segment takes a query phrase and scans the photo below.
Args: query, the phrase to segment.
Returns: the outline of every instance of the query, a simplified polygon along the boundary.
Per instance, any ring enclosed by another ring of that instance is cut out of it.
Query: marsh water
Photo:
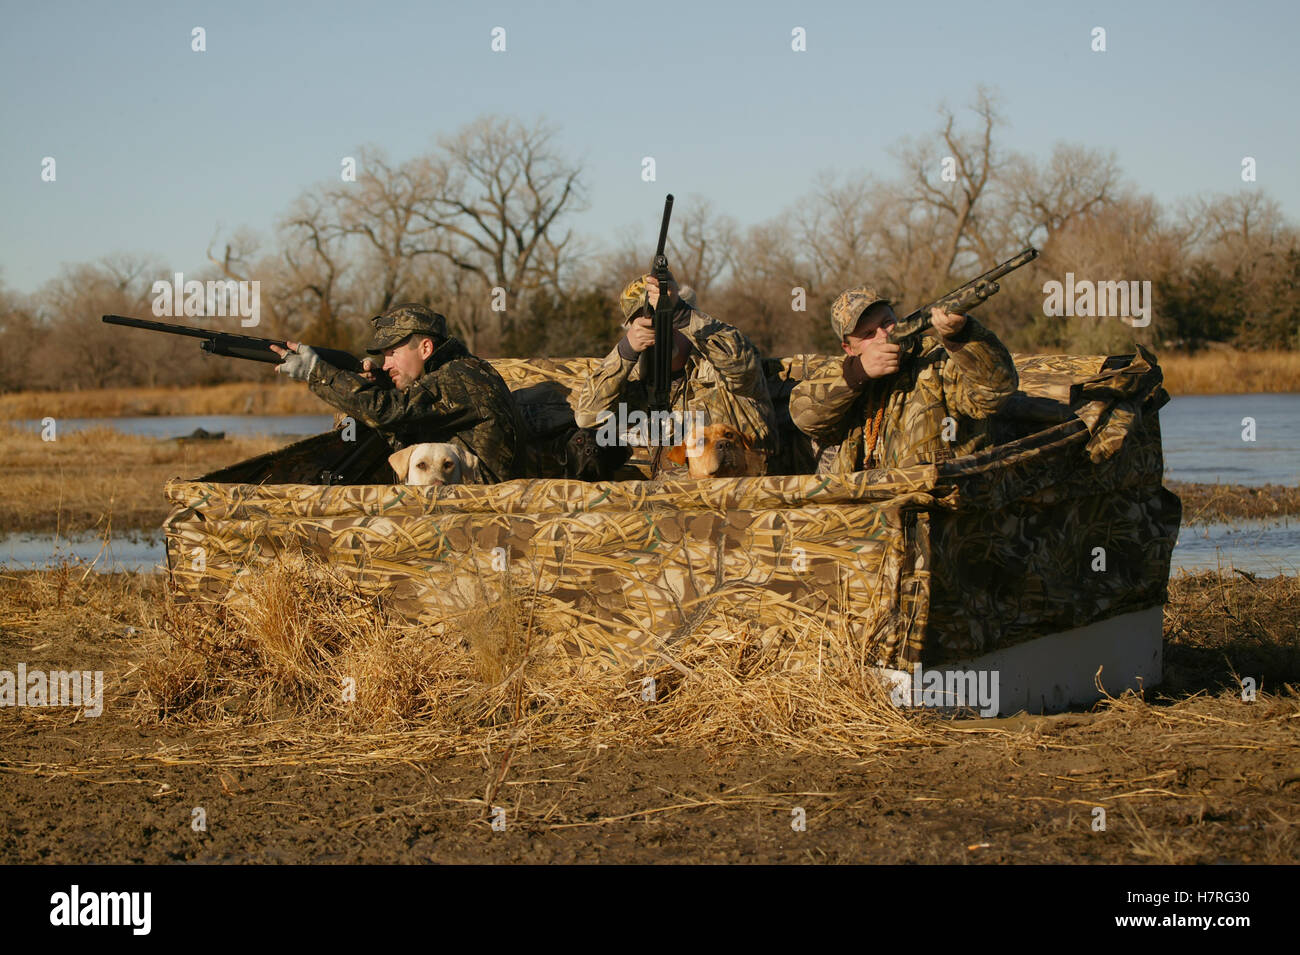
[[[1178,396],[1160,411],[1167,480],[1248,485],[1300,484],[1300,394]],[[1233,567],[1257,574],[1297,574],[1300,567],[1300,518],[1276,520],[1249,520],[1182,528],[1173,557],[1173,572]],[[41,567],[67,560],[93,562],[95,570],[151,570],[166,560],[160,535],[135,533],[113,538],[107,547],[99,536],[56,538],[51,535],[14,535],[0,538],[0,567]],[[126,433],[168,439],[190,434],[197,428],[234,435],[304,436],[329,430],[333,421],[330,415],[220,415],[79,419],[59,419],[58,428],[68,432],[90,427],[107,427]],[[39,431],[40,421],[14,421],[15,425]]]
[[[1177,396],[1159,412],[1167,479],[1192,483],[1260,485],[1268,483],[1296,486],[1300,481],[1300,394]]]
[[[127,434],[165,439],[172,439],[189,435],[199,428],[211,433],[223,432],[229,436],[307,436],[329,430],[332,426],[332,415],[225,415],[169,416],[155,416],[106,418],[69,418],[56,420],[57,432],[69,433],[94,428],[105,428]],[[14,426],[39,433],[43,426],[40,420],[27,419],[10,422]]]

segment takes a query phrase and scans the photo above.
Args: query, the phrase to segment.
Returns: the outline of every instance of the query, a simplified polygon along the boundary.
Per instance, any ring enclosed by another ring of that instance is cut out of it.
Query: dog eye
[[[453,466],[453,462],[449,460],[445,460],[442,465],[443,470],[450,470]]]
[[[427,469],[427,462],[421,461],[416,464],[416,468],[423,470]]]

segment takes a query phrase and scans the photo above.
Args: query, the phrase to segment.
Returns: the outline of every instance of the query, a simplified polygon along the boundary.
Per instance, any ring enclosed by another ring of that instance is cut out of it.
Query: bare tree
[[[1282,250],[1294,243],[1296,234],[1287,224],[1277,202],[1266,194],[1252,190],[1195,199],[1183,205],[1180,212],[1188,233],[1188,244],[1194,252],[1211,257],[1219,268],[1229,273],[1237,269],[1248,271],[1252,259]]]
[[[400,164],[391,163],[382,151],[367,147],[360,150],[357,182],[335,184],[325,194],[326,201],[332,205],[333,221],[320,226],[326,236],[346,236],[355,239],[361,249],[372,290],[374,310],[382,311],[404,300],[420,300],[422,291],[416,287],[415,276],[421,271],[422,261],[438,254],[443,243],[434,226],[427,221],[427,209],[442,187],[448,172],[433,159],[425,155]]]
[[[150,386],[172,382],[178,365],[187,361],[177,354],[176,341],[103,324],[99,318],[106,313],[133,315],[150,314],[152,277],[164,271],[156,264],[133,256],[114,255],[95,263],[65,268],[62,274],[44,285],[35,298],[42,304],[38,316],[47,326],[46,346],[52,386],[76,390],[144,383]]]
[[[690,195],[675,210],[668,245],[670,260],[675,275],[682,283],[692,285],[700,295],[706,295],[719,279],[735,267],[738,239],[737,225],[731,217],[718,213],[710,200],[698,195]]]
[[[280,228],[284,246],[281,252],[285,274],[285,286],[277,291],[287,300],[285,311],[301,316],[302,338],[329,347],[346,347],[359,331],[358,304],[348,285],[351,270],[345,247],[346,233],[322,197],[308,194],[299,198],[281,221]],[[349,329],[349,318],[355,321]]]
[[[1076,144],[1058,143],[1047,161],[1041,164],[1027,157],[1015,156],[1009,161],[1002,188],[1006,195],[1007,210],[1004,223],[1019,245],[1046,244],[1058,232],[1074,221],[1122,198],[1121,175],[1114,153],[1106,154]]]
[[[559,231],[561,218],[581,206],[581,167],[561,157],[553,144],[555,129],[541,122],[530,128],[512,120],[486,116],[442,141],[430,201],[420,205],[416,213],[440,239],[432,251],[462,271],[478,277],[485,294],[495,287],[504,290],[509,307],[515,307],[530,291],[559,278],[572,233]]]
[[[858,280],[870,268],[873,242],[880,228],[877,212],[877,196],[873,182],[867,178],[847,179],[842,183],[831,174],[821,174],[812,194],[807,200],[797,203],[792,219],[797,225],[796,240],[806,252],[809,268],[807,275],[811,286],[841,286]]]
[[[986,214],[991,185],[1002,170],[1005,160],[996,148],[994,133],[1000,122],[993,95],[981,85],[971,108],[978,120],[978,128],[968,131],[957,130],[956,117],[947,107],[941,107],[942,130],[917,144],[905,142],[898,152],[907,171],[908,195],[915,214],[934,230],[934,242],[930,247],[930,270],[941,285],[950,285],[960,257],[967,252],[980,261],[990,261],[995,254],[988,232],[991,215]],[[954,178],[945,182],[945,172]]]

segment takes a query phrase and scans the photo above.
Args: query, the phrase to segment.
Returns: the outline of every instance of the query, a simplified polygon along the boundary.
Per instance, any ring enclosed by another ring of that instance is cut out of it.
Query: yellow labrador
[[[410,446],[389,456],[389,462],[402,484],[421,486],[433,486],[482,483],[478,457],[449,443],[423,443]]]

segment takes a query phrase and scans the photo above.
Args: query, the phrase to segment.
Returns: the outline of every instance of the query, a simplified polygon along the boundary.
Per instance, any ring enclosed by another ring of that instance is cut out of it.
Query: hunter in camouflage
[[[846,474],[876,468],[900,468],[969,454],[991,445],[990,420],[1018,388],[1017,371],[1009,353],[993,333],[972,318],[934,309],[934,334],[924,336],[906,352],[884,340],[896,320],[889,301],[873,286],[863,285],[844,292],[833,304],[831,322],[846,354],[825,361],[793,388],[790,400],[791,420],[820,445],[819,473]]]
[[[708,424],[728,424],[751,439],[753,449],[768,457],[777,450],[775,416],[759,353],[746,336],[737,329],[715,319],[682,300],[674,286],[669,292],[677,301],[674,323],[679,349],[670,394],[670,408],[685,415],[703,414]],[[646,344],[636,347],[636,341],[654,341],[649,317],[659,294],[656,281],[646,274],[629,283],[620,296],[625,333],[617,345],[583,382],[574,413],[579,427],[599,427],[603,412],[617,413],[619,403],[625,403],[628,412],[649,410],[649,385],[640,378],[639,357]]]
[[[367,350],[372,355],[381,355],[394,387],[335,367],[315,356],[309,347],[291,343],[284,364],[278,367],[295,379],[306,381],[313,392],[331,405],[381,433],[394,451],[422,442],[449,442],[478,456],[484,483],[497,483],[521,476],[520,425],[517,408],[505,381],[489,363],[469,353],[462,341],[448,335],[445,317],[419,304],[398,305],[371,320],[375,335]]]

